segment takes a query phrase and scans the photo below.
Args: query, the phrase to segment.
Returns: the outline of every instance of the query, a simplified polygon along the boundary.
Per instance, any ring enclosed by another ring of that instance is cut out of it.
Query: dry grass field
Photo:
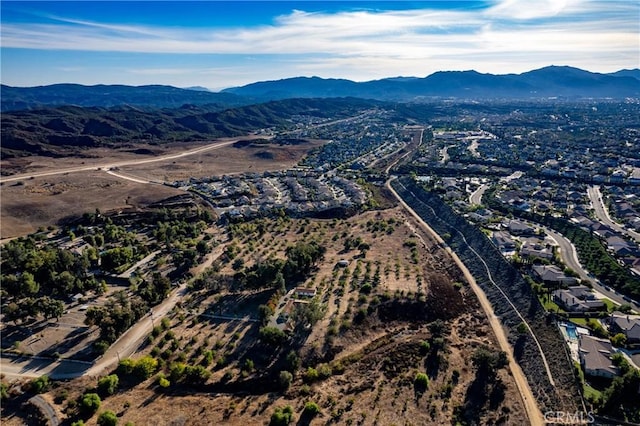
[[[188,146],[178,144],[158,147],[118,150],[92,149],[85,152],[85,158],[63,158],[33,157],[4,160],[0,166],[3,170],[21,174],[45,172],[78,167],[95,166],[96,170],[30,178],[18,181],[2,183],[0,202],[0,238],[4,239],[29,234],[41,227],[54,225],[67,218],[93,211],[97,208],[104,212],[109,212],[132,208],[139,208],[183,192],[171,187],[155,184],[146,184],[114,176],[99,168],[116,162],[143,160],[164,155],[178,153],[200,146],[192,144]],[[118,172],[136,179],[169,182],[186,179],[235,173],[285,169],[294,165],[311,149],[320,145],[322,141],[311,141],[302,145],[229,146],[171,160],[121,167]]]
[[[525,414],[515,383],[506,369],[498,369],[489,388],[481,388],[471,355],[480,347],[495,351],[498,347],[476,299],[452,261],[399,207],[380,211],[367,212],[347,219],[295,219],[259,220],[236,226],[232,239],[225,243],[247,267],[270,258],[283,258],[287,247],[299,241],[316,241],[327,249],[323,260],[302,285],[317,290],[317,298],[325,308],[323,317],[311,330],[280,348],[267,348],[259,340],[258,305],[269,303],[275,290],[238,291],[232,285],[223,291],[195,290],[165,320],[166,329],[156,334],[134,358],[150,354],[166,365],[177,362],[205,366],[212,373],[206,385],[173,384],[163,391],[154,377],[137,385],[122,377],[118,393],[103,399],[100,411],[111,410],[119,416],[119,424],[194,425],[210,424],[267,425],[276,408],[289,406],[294,410],[294,424],[433,425],[448,424],[467,413],[480,424],[522,424]],[[261,376],[276,362],[277,352],[284,354],[294,349],[300,360],[287,391],[274,390]],[[63,419],[67,404],[95,385],[97,378],[83,378],[62,384],[45,395]],[[218,264],[219,280],[236,273],[231,259]],[[429,378],[428,388],[418,390],[414,382],[417,372],[425,372]],[[369,249],[344,248],[352,238],[360,238]],[[306,403],[315,402],[321,410],[314,417],[303,411]],[[375,313],[358,318],[358,313],[385,300]],[[443,329],[433,328],[432,314],[444,318]],[[323,373],[319,379],[309,380],[309,367]],[[23,424],[18,415],[5,419],[8,425]],[[377,282],[371,292],[362,292],[366,282]],[[220,227],[217,240],[222,241],[227,231]],[[347,267],[336,267],[340,259],[350,262]],[[89,425],[96,425],[96,415],[85,421]],[[432,348],[425,350],[424,342],[429,342]]]

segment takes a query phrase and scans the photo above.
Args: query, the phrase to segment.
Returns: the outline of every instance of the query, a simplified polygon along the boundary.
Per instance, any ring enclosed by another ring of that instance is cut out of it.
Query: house
[[[611,228],[598,222],[597,222],[592,225],[591,229],[594,234],[599,237],[603,239],[605,239],[615,235]]]
[[[525,244],[520,250],[520,257],[525,258],[537,257],[541,259],[553,259],[553,251],[547,247],[539,244]]]
[[[316,289],[305,288],[301,287],[297,287],[294,291],[294,295],[297,297],[315,297],[316,293]]]
[[[611,357],[615,352],[609,340],[587,335],[579,334],[579,355],[580,363],[585,375],[609,378],[612,378],[618,375],[618,368],[611,362]]]
[[[569,286],[577,284],[578,280],[576,278],[567,276],[558,266],[554,265],[535,265],[532,267],[534,275],[535,275],[547,285],[569,285]]]
[[[497,247],[502,251],[506,251],[515,250],[516,246],[515,242],[509,233],[502,231],[493,232],[492,240]]]
[[[554,291],[552,295],[554,302],[567,311],[576,312],[598,311],[605,308],[605,304],[600,300],[595,298],[595,297],[588,287],[582,285],[576,286]]]
[[[626,256],[634,254],[636,252],[635,247],[625,240],[617,236],[612,236],[608,238],[607,237],[606,241],[608,249],[615,253],[618,256]]]
[[[508,223],[507,227],[510,233],[514,235],[520,235],[518,236],[529,235],[534,235],[536,230],[532,227],[522,222],[516,220],[512,220]]]
[[[640,343],[640,316],[636,315],[628,315],[615,311],[605,320],[609,328],[610,333],[613,334],[621,333],[625,335],[627,339],[627,343],[633,344]]]

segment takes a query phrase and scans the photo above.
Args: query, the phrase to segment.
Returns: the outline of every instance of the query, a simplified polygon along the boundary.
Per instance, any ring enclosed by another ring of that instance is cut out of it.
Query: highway
[[[590,185],[587,189],[587,193],[591,203],[591,205],[599,221],[617,231],[630,237],[640,244],[640,233],[628,229],[612,220],[603,201],[599,186],[595,185]]]

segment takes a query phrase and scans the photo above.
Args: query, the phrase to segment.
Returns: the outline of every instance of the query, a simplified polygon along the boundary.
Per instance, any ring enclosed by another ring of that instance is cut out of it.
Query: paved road
[[[564,236],[546,227],[536,224],[537,226],[541,226],[544,230],[558,245],[560,257],[564,264],[576,272],[582,280],[590,282],[597,291],[618,304],[630,304],[636,311],[640,312],[640,304],[638,304],[624,300],[622,296],[602,284],[598,279],[593,276],[581,265],[574,245]]]
[[[9,378],[35,378],[46,374],[53,379],[69,379],[85,375],[97,376],[117,364],[122,359],[130,356],[137,351],[140,345],[156,324],[173,309],[176,304],[182,299],[187,291],[188,281],[172,291],[168,297],[161,304],[154,307],[150,313],[145,316],[129,329],[99,358],[94,363],[65,359],[53,360],[49,358],[33,357],[19,357],[3,355],[0,359],[0,372]],[[203,264],[197,266],[190,271],[195,275],[200,273],[224,252],[225,244],[221,244],[213,250]]]
[[[48,426],[56,426],[60,424],[60,421],[55,411],[51,405],[39,395],[37,395],[29,399],[29,402],[36,406],[42,413],[46,417]]]
[[[151,331],[156,322],[158,322],[171,310],[187,291],[187,282],[174,290],[164,302],[154,307],[151,314],[148,314],[128,330],[94,363],[63,359],[53,360],[49,358],[31,357],[10,357],[3,355],[0,359],[0,372],[9,378],[17,378],[21,377],[32,378],[39,377],[46,374],[53,379],[69,379],[85,375],[96,376],[100,375],[106,370],[116,365],[118,361],[135,353],[142,342]]]
[[[485,191],[489,188],[489,184],[481,184],[469,197],[469,204],[474,205],[481,205],[482,203],[482,197]]]
[[[513,376],[522,399],[530,425],[544,425],[544,421],[542,413],[534,397],[528,382],[521,368],[514,359],[512,349],[508,341],[504,330],[493,309],[491,304],[482,290],[477,284],[472,275],[455,253],[446,245],[446,250],[456,263],[463,273],[477,297],[502,350],[506,353],[509,360],[509,367]],[[414,211],[407,205],[391,186],[389,179],[386,186],[391,191],[401,204],[440,245],[445,246],[445,243],[439,235]],[[548,371],[548,366],[542,352],[543,359]],[[553,378],[550,378],[551,383],[554,383]],[[523,321],[527,326],[527,322]]]
[[[4,354],[0,358],[0,373],[9,379],[28,378],[36,378],[46,374],[53,379],[69,379],[77,377],[86,372],[92,364],[73,360],[53,360],[49,358],[33,357],[21,357]]]
[[[627,235],[634,239],[636,242],[640,244],[640,233],[627,229],[618,223],[614,222],[611,218],[603,201],[599,185],[590,185],[587,189],[587,193],[597,218],[601,222],[619,232]]]
[[[154,307],[151,312],[141,319],[116,341],[109,348],[105,353],[85,374],[91,376],[97,376],[102,375],[105,371],[115,366],[120,360],[128,357],[137,351],[140,345],[156,324],[171,311],[176,304],[183,298],[187,291],[188,282],[185,282],[172,292],[161,304]]]

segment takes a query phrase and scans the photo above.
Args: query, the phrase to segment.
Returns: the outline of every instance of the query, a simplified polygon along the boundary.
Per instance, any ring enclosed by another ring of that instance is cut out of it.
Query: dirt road
[[[446,250],[461,270],[477,297],[486,315],[501,348],[508,355],[509,366],[519,391],[531,425],[541,425],[545,424],[543,415],[537,404],[527,380],[522,370],[513,357],[513,352],[500,322],[494,312],[490,302],[469,271],[456,254],[447,246]],[[446,246],[445,242],[427,223],[423,221],[419,215],[409,207],[393,189],[388,180],[387,188],[391,191],[401,204],[437,242],[443,246]]]
[[[100,164],[86,165],[61,169],[56,169],[43,172],[21,174],[0,179],[0,183],[16,181],[38,177],[57,175],[100,169],[107,170],[120,167],[138,165],[177,159],[182,157],[194,155],[207,151],[221,148],[232,144],[247,137],[245,137],[211,143],[205,146],[175,154],[168,154],[149,158],[134,160],[130,160],[115,162],[111,162]],[[147,183],[146,181],[141,183]]]

